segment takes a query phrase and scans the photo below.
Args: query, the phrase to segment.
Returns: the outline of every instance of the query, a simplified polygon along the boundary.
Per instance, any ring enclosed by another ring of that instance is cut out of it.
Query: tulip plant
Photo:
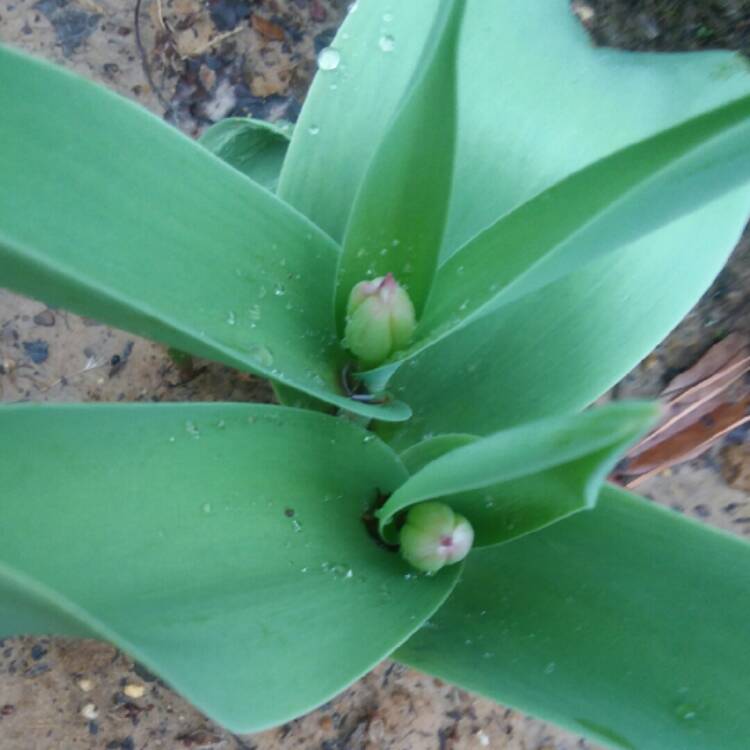
[[[563,1],[423,0],[392,5],[386,0],[360,0],[320,60],[320,68],[293,134],[253,120],[226,120],[193,142],[148,113],[97,86],[6,48],[0,54],[0,284],[165,343],[171,347],[272,379],[281,404],[19,404],[0,407],[0,634],[52,633],[108,639],[145,664],[213,718],[235,731],[253,731],[288,720],[326,701],[387,656],[589,736],[611,747],[644,750],[744,749],[750,690],[750,546],[605,483],[622,451],[649,429],[658,409],[638,401],[586,409],[663,338],[712,282],[743,228],[750,198],[750,77],[742,60],[728,53],[637,54],[592,48]]]

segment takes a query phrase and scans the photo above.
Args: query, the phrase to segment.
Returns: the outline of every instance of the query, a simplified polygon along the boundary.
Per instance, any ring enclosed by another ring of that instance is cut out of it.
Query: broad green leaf
[[[287,123],[285,127],[252,118],[237,118],[225,119],[211,126],[201,135],[199,142],[217,156],[269,191],[275,192],[291,135],[291,125]]]
[[[490,226],[454,254],[440,269],[412,351],[425,347],[482,312],[513,301],[584,266],[588,262],[604,255],[711,201],[750,179],[750,97],[745,97],[669,129],[596,162],[555,185]]]
[[[474,322],[413,359],[396,373],[390,385],[397,397],[409,402],[415,417],[395,431],[381,425],[383,433],[399,452],[422,440],[425,434],[456,432],[484,435],[534,419],[580,410],[621,379],[625,373],[650,352],[685,315],[719,271],[742,230],[750,200],[750,192],[745,187],[571,275]]]
[[[198,145],[140,108],[82,79],[7,49],[0,49],[0,162],[4,174],[0,186],[0,281],[4,286],[155,339],[180,350],[256,372],[360,414],[388,419],[406,419],[409,409],[397,403],[382,407],[355,403],[341,392],[338,375],[345,359],[333,329],[333,282],[338,253],[333,242],[302,216]]]
[[[466,0],[449,0],[442,5],[420,59],[416,75],[375,153],[356,196],[345,234],[337,275],[336,296],[336,313],[339,330],[343,334],[348,298],[353,287],[360,281],[393,273],[398,282],[406,287],[419,317],[428,297],[436,267],[447,215],[454,161],[456,120],[456,47]]]
[[[331,45],[340,53],[340,61],[336,69],[319,71],[306,98],[281,175],[278,192],[281,197],[311,219],[334,239],[342,241],[354,199],[375,153],[414,79],[418,65],[440,7],[437,0],[415,3],[399,3],[398,8],[381,0],[365,0],[354,5]]]
[[[442,602],[454,584],[457,571],[431,577],[414,577],[399,556],[375,544],[360,517],[379,492],[393,491],[407,476],[393,452],[349,421],[278,407],[233,404],[97,405],[80,406],[6,406],[0,409],[0,472],[3,482],[0,546],[0,634],[36,633],[87,634],[110,640],[155,671],[202,710],[234,731],[252,731],[291,719],[330,698],[404,641]]]
[[[459,121],[456,162],[449,225],[443,251],[445,258],[504,214],[574,172],[611,153],[750,92],[748,69],[742,57],[733,53],[637,54],[594,47],[565,0],[537,3],[522,0],[506,0],[500,3],[468,2],[459,47]],[[336,239],[342,238],[354,196],[375,151],[414,74],[421,51],[441,1],[427,0],[395,6],[388,0],[362,0],[346,20],[333,43],[342,56],[337,70],[319,73],[309,94],[282,173],[279,193]],[[378,43],[384,33],[393,38],[393,50],[384,53]]]
[[[201,136],[200,143],[221,159],[272,192],[276,190],[280,173],[288,146],[291,133],[291,125],[287,122],[284,127],[251,118],[227,118],[208,128]],[[273,390],[280,403],[297,408],[306,408],[330,413],[336,409],[332,405],[314,398],[308,394],[276,381],[272,381]]]
[[[626,401],[577,415],[558,417],[529,423],[503,431],[450,451],[432,461],[415,473],[393,493],[378,513],[381,535],[389,542],[396,542],[399,534],[392,523],[398,513],[419,502],[439,498],[469,520],[475,530],[475,545],[479,547],[493,545],[539,529],[593,505],[603,481],[625,449],[645,433],[658,416],[659,407],[653,404]]]
[[[744,750],[747,745],[746,720],[750,667],[747,634],[750,606],[747,593],[750,576],[750,545],[611,487],[606,487],[593,510],[582,512],[539,532],[501,546],[475,551],[467,560],[460,584],[432,621],[395,653],[398,660],[622,750]]]

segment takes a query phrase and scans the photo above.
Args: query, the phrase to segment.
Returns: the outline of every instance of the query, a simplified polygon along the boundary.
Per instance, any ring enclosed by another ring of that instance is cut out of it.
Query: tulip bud
[[[356,284],[349,295],[344,344],[360,361],[364,367],[371,368],[380,365],[393,353],[408,346],[416,325],[414,308],[408,294],[395,280],[391,273],[385,276]]]
[[[406,521],[400,532],[400,549],[402,557],[414,567],[424,572],[435,573],[445,565],[463,560],[471,549],[474,537],[473,528],[465,518],[457,514],[447,505],[437,502],[426,502],[412,507],[407,513]]]

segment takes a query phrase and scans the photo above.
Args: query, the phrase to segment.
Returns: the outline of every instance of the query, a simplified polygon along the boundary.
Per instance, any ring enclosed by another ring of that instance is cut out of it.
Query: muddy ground
[[[196,748],[448,749],[493,747],[508,750],[595,750],[594,744],[388,661],[332,702],[301,719],[259,735],[233,736],[213,724],[155,678],[114,648],[97,642],[50,638],[5,639],[0,648],[0,746],[4,750]],[[295,120],[315,68],[315,54],[330,41],[345,11],[345,0],[143,0],[142,4],[123,0],[0,0],[0,41],[12,43],[101,82],[151,109],[193,136],[211,122],[232,115]],[[161,346],[0,289],[0,361],[7,365],[0,379],[0,399],[7,401],[270,400],[268,384],[216,364],[201,362],[189,380],[176,370]],[[750,1],[713,2],[578,0],[572,7],[598,43],[641,49],[725,47],[747,51],[750,46]],[[670,375],[691,365],[713,342],[733,331],[750,332],[750,243],[744,242],[708,294],[668,340],[618,386],[618,396],[656,396]],[[700,458],[654,477],[640,489],[657,501],[738,534],[750,535],[750,445],[740,428]]]

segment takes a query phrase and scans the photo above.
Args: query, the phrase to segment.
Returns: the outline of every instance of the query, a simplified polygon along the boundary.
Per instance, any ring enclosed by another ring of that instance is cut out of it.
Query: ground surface
[[[218,728],[153,677],[110,646],[90,641],[23,638],[5,640],[0,647],[0,746],[5,750],[96,748],[131,750],[143,748],[344,748],[448,749],[492,747],[507,750],[595,750],[592,744],[388,661],[322,709],[283,727],[254,736],[236,737]],[[344,11],[344,0],[162,0],[144,0],[136,21],[131,0],[0,0],[0,41],[17,45],[97,80],[144,105],[194,136],[208,123],[232,115],[295,119],[314,69],[314,54],[329,42]],[[185,383],[159,345],[0,290],[0,359],[7,373],[0,376],[0,400],[70,401],[205,400],[268,400],[271,390],[262,382],[215,364],[201,363],[197,376]],[[590,0],[574,3],[574,10],[600,43],[655,49],[719,46],[748,49],[750,30],[750,2],[693,2]],[[750,332],[750,246],[743,244],[709,293],[677,331],[618,386],[618,396],[656,396],[670,375],[692,364],[713,342],[732,331]],[[750,535],[750,450],[741,429],[703,457],[651,479],[641,491],[676,509],[740,534]]]

